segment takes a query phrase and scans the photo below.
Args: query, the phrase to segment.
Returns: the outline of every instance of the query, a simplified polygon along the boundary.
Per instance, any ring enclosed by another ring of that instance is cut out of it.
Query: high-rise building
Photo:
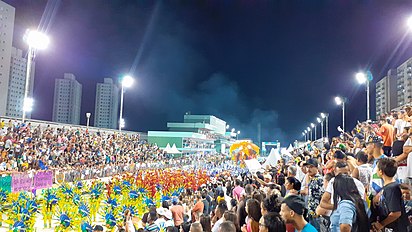
[[[9,84],[7,102],[6,112],[6,116],[15,117],[22,117],[25,87],[27,58],[23,57],[23,51],[19,49],[12,47],[9,80]],[[34,77],[35,64],[32,63],[29,88],[29,96],[32,96],[33,91]],[[26,112],[26,117],[29,118],[31,117],[31,112]]]
[[[114,129],[118,127],[119,109],[119,88],[113,83],[113,79],[109,78],[104,78],[104,83],[97,83],[96,94],[95,108],[94,121],[94,126],[104,128],[109,128]]]
[[[11,6],[0,0],[0,116],[6,115],[8,94],[9,90],[9,80],[11,59],[12,45],[13,34],[15,13],[15,8]]]
[[[397,68],[397,84],[396,82],[397,88],[397,107],[399,107],[408,104],[412,102],[412,58],[410,58],[402,64]]]
[[[53,115],[52,120],[55,122],[71,124],[80,124],[80,117],[82,90],[82,85],[78,82],[73,74],[69,73],[65,73],[63,79],[56,79],[55,82],[54,100],[53,109]]]
[[[397,70],[395,69],[390,69],[385,77],[384,77],[376,83],[376,119],[380,118],[381,115],[389,112],[393,109],[397,107],[397,85],[396,87],[397,79]]]

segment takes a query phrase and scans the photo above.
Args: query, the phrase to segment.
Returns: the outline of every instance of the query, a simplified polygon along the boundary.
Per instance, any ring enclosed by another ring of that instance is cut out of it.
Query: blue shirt
[[[334,211],[330,217],[330,226],[331,232],[340,232],[340,225],[343,224],[349,224],[352,228],[352,222],[357,220],[356,219],[356,210],[355,206],[353,202],[349,200],[343,200],[339,202],[339,203],[336,210]]]
[[[311,223],[307,223],[304,227],[301,232],[318,232],[315,227],[310,224]],[[296,229],[295,231],[297,231]]]

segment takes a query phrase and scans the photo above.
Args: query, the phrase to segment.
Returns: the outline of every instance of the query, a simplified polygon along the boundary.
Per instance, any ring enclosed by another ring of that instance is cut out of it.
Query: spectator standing
[[[372,224],[373,229],[380,231],[386,228],[391,229],[397,232],[407,232],[407,227],[409,224],[405,209],[404,202],[402,198],[402,193],[399,184],[395,181],[394,177],[397,171],[397,165],[395,160],[388,158],[383,158],[379,160],[378,167],[378,175],[382,178],[384,182],[384,186],[382,190],[374,199],[374,206],[379,207],[379,211],[378,220]]]
[[[196,197],[196,202],[191,211],[192,217],[192,222],[198,221],[200,217],[204,210],[204,205],[202,201],[202,198],[200,194],[197,194]]]
[[[285,222],[286,223],[292,223],[297,232],[317,232],[316,228],[305,220],[303,216],[305,207],[305,203],[303,199],[301,197],[297,196],[289,196],[283,200],[281,207],[281,211],[280,213],[281,217]]]
[[[358,179],[364,186],[366,190],[367,188],[368,190],[372,175],[372,170],[371,166],[368,162],[368,157],[365,152],[361,151],[356,154],[357,168],[356,166],[352,173],[352,177]]]
[[[278,213],[271,212],[261,217],[261,218],[259,222],[259,232],[286,232],[286,228],[285,224]]]
[[[247,219],[248,219],[245,226],[244,224],[241,229],[242,229],[242,232],[259,232],[259,221],[262,215],[261,213],[260,204],[258,200],[254,199],[249,199],[246,203],[246,211],[248,216]]]
[[[322,176],[318,173],[318,162],[316,159],[312,158],[306,162],[308,166],[308,177],[309,179],[308,184],[305,189],[304,192],[308,197],[308,215],[309,223],[313,225],[318,231],[319,229],[319,225],[316,219],[317,217],[316,213],[316,209],[320,204],[321,199],[324,192],[323,184],[323,180]]]
[[[382,137],[383,141],[383,150],[385,155],[387,156],[391,156],[392,146],[392,145],[394,141],[394,127],[390,124],[387,122],[386,118],[382,118],[380,121],[380,127],[379,132]]]
[[[340,174],[336,176],[333,184],[334,192],[334,210],[330,218],[330,228],[331,232],[350,231],[369,231],[369,223],[367,215],[365,210],[365,206],[364,202],[359,193],[356,185],[353,178],[345,174]]]
[[[225,203],[221,203],[220,205],[219,203],[215,210],[215,215],[213,219],[212,218],[212,223],[214,223],[213,227],[212,228],[212,232],[218,232],[220,224],[222,224],[224,220],[223,216],[225,212],[227,209],[227,207]]]
[[[183,206],[178,204],[178,200],[175,196],[172,200],[172,206],[170,209],[174,223],[174,225],[175,227],[180,228],[180,227],[184,220],[184,210]]]
[[[237,200],[239,203],[241,196],[241,195],[244,190],[243,186],[242,188],[241,185],[241,180],[237,179],[235,181],[235,187],[232,192],[233,198]]]

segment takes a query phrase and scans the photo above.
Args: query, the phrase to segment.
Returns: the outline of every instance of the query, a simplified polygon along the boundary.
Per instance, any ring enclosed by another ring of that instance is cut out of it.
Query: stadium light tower
[[[311,127],[314,128],[314,140],[318,139],[317,138],[317,134],[316,125],[313,123],[311,123]]]
[[[29,93],[30,77],[32,67],[32,63],[35,57],[36,51],[46,49],[50,41],[47,35],[35,30],[31,30],[27,29],[25,34],[23,38],[28,45],[28,53],[26,69],[26,74],[24,94],[23,102],[22,117],[22,122],[25,122],[26,116],[26,112],[31,112],[33,108],[33,104],[34,100],[28,97]]]
[[[345,99],[340,97],[335,97],[335,101],[337,105],[341,105],[342,107],[342,129],[344,133],[345,130]]]
[[[322,119],[325,119],[326,124],[325,127],[325,134],[327,139],[328,137],[328,120],[329,114],[327,113],[322,113],[320,114]]]
[[[412,31],[412,16],[411,16],[407,19],[406,23],[409,30]]]
[[[356,80],[357,80],[359,84],[366,84],[367,106],[367,120],[370,120],[370,89],[369,84],[372,79],[372,75],[370,71],[367,71],[367,73],[360,72],[356,74]]]
[[[320,124],[321,128],[321,138],[323,138],[323,119],[319,118],[318,116],[317,118],[317,122]]]
[[[119,131],[123,130],[122,129],[125,125],[123,117],[123,110],[124,88],[129,88],[133,85],[134,81],[134,80],[131,76],[127,75],[126,76],[125,75],[121,81],[121,92],[120,109],[119,126]]]

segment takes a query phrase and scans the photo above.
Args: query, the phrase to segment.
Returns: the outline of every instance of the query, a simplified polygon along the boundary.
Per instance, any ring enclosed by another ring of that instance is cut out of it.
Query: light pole
[[[123,117],[123,108],[124,88],[128,88],[132,86],[134,81],[134,80],[131,76],[127,75],[126,76],[125,75],[121,81],[121,91],[120,108],[119,126],[119,131],[121,131],[122,127],[126,126],[125,125]]]
[[[238,139],[239,134],[240,136],[240,131],[237,131],[236,139],[237,138]]]
[[[89,125],[91,113],[86,113],[87,122],[86,126],[88,132],[89,130]]]
[[[304,138],[306,142],[306,136],[304,132],[302,132],[302,135]]]
[[[344,99],[340,97],[335,97],[335,101],[337,105],[342,105],[342,129],[344,133],[345,131],[345,99]]]
[[[318,139],[317,138],[316,127],[314,123],[311,123],[311,127],[314,128],[314,140]]]
[[[409,30],[412,30],[412,16],[411,16],[407,19],[406,23]]]
[[[26,74],[24,94],[23,102],[22,117],[22,122],[25,122],[26,114],[26,112],[31,112],[32,110],[34,100],[33,99],[28,97],[30,90],[29,92],[30,79],[31,69],[32,63],[35,57],[35,52],[38,48],[39,50],[47,48],[47,47],[49,43],[49,38],[44,34],[40,32],[33,30],[26,30],[24,37],[25,42],[29,45],[28,49],[28,53],[26,69]]]
[[[311,141],[312,139],[312,133],[310,127],[307,127],[308,132],[309,134],[309,138],[311,138],[307,140]]]
[[[308,133],[307,129],[306,131],[305,129],[305,142],[308,141],[308,136],[307,138]]]
[[[318,117],[317,116],[317,121],[321,126],[321,137],[323,140],[323,119],[321,119]]]
[[[327,139],[328,137],[328,120],[329,114],[327,113],[321,113],[321,117],[323,120],[324,118],[326,123],[325,128],[325,133]]]
[[[367,71],[367,73],[360,72],[356,74],[356,80],[357,80],[359,84],[365,84],[366,82],[366,86],[367,104],[367,120],[370,120],[370,89],[369,84],[372,79],[373,79],[372,75],[370,71]]]

